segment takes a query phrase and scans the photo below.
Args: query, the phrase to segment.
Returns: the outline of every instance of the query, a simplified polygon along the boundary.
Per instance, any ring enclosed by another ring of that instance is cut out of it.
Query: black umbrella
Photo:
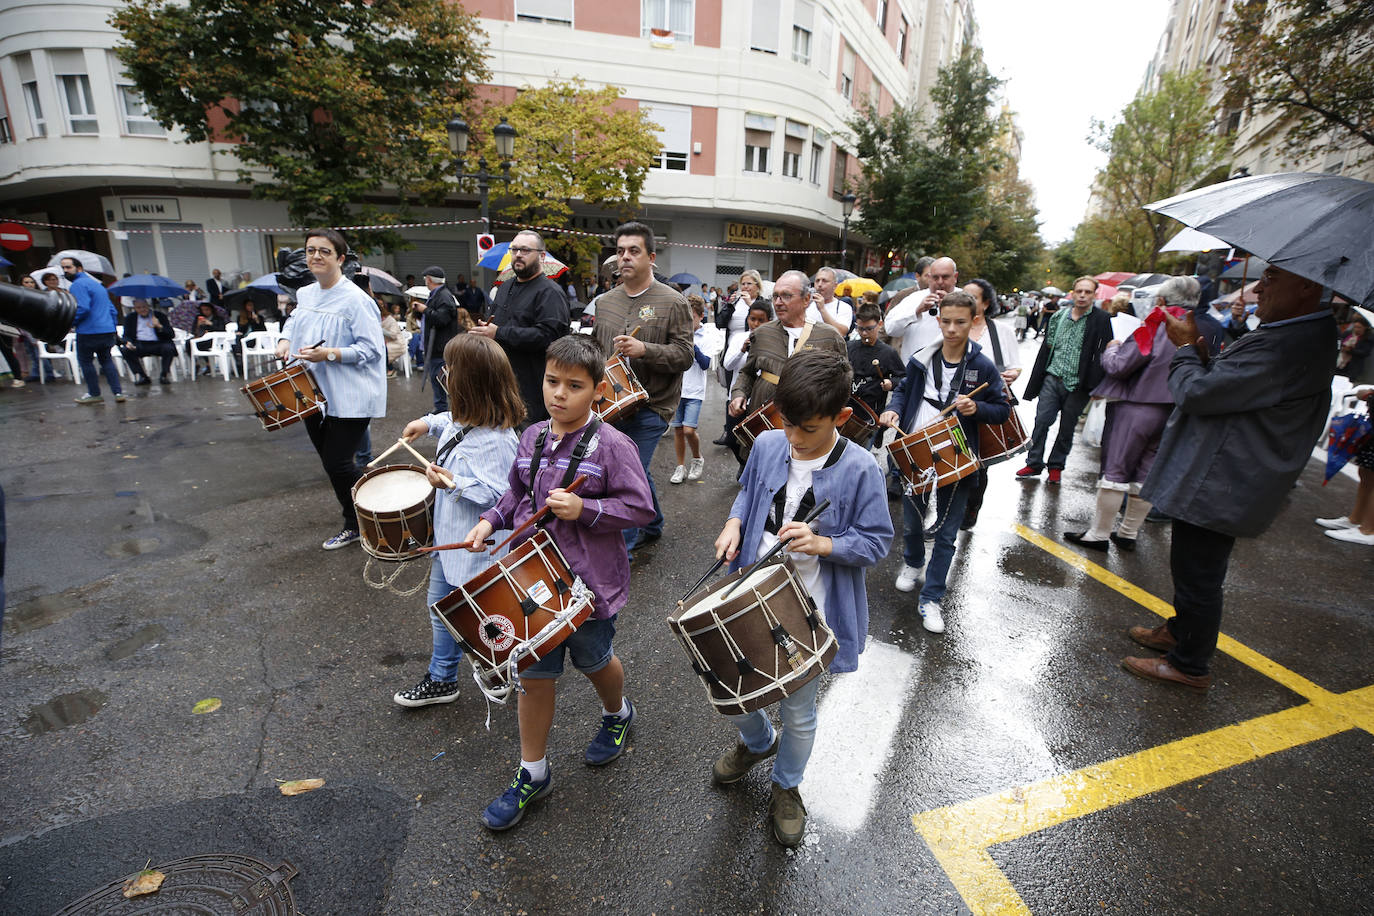
[[[1277,267],[1322,284],[1365,307],[1374,307],[1374,184],[1336,175],[1309,173],[1282,173],[1231,180],[1146,205],[1145,209],[1161,213],[1262,258]]]

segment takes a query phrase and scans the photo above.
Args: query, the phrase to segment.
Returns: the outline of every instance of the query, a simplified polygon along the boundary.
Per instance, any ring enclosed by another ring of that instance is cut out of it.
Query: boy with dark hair
[[[854,672],[867,635],[868,613],[864,571],[887,553],[893,536],[881,471],[865,451],[848,443],[836,430],[849,418],[852,372],[843,357],[828,350],[806,350],[791,358],[782,369],[773,399],[782,413],[783,429],[764,432],[756,441],[740,480],[741,490],[715,546],[717,556],[731,559],[733,570],[752,563],[781,541],[791,540],[787,550],[801,580],[837,639],[838,649],[830,668],[832,673]],[[779,843],[792,848],[802,843],[806,813],[798,790],[814,743],[819,677],[780,702],[783,733],[780,738],[763,710],[731,718],[740,730],[737,745],[714,760],[713,780],[721,786],[739,781],[755,764],[777,754],[772,770],[770,812],[771,831]],[[799,520],[827,499],[830,505],[810,527]]]
[[[976,342],[968,340],[977,308],[971,296],[959,289],[946,294],[940,302],[941,341],[916,352],[907,364],[905,377],[894,394],[889,409],[879,417],[883,425],[896,425],[909,434],[937,420],[941,412],[952,405],[972,456],[978,455],[978,423],[1004,423],[1011,408],[1005,400],[1000,372]],[[937,514],[935,541],[918,604],[924,628],[933,634],[945,631],[941,603],[945,594],[947,574],[954,555],[955,541],[974,479],[966,478],[935,491]],[[931,497],[929,491],[909,492],[903,500],[904,564],[895,584],[898,591],[911,592],[921,576],[925,562],[924,521]]]
[[[548,349],[542,396],[551,418],[525,429],[509,476],[510,488],[494,507],[486,511],[464,540],[469,550],[483,551],[482,541],[495,530],[516,528],[547,504],[553,516],[545,526],[572,570],[594,594],[594,613],[571,637],[520,675],[524,691],[518,701],[521,759],[517,775],[506,791],[486,808],[481,819],[490,830],[501,831],[517,825],[530,803],[551,791],[551,773],[545,753],[554,713],[556,680],[563,671],[565,654],[592,683],[603,705],[600,729],[583,756],[587,764],[600,767],[621,755],[635,708],[623,695],[624,669],[612,646],[616,615],[627,601],[629,572],[622,530],[646,523],[653,517],[653,504],[634,441],[594,416],[591,405],[607,392],[602,351],[596,342],[583,335],[568,335],[553,342]],[[576,494],[565,489],[580,474],[589,478]]]
[[[883,330],[881,308],[875,304],[864,304],[859,307],[855,316],[855,326],[860,339],[847,342],[848,357],[854,376],[854,395],[865,403],[877,414],[883,413],[889,394],[903,375],[904,369],[900,356],[894,348],[881,341]]]

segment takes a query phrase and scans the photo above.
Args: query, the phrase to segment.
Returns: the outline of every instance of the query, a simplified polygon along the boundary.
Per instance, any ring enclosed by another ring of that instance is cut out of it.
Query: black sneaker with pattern
[[[399,705],[412,708],[441,703],[449,703],[457,700],[459,690],[457,681],[435,681],[427,675],[422,681],[413,687],[397,692],[393,697],[394,702]]]

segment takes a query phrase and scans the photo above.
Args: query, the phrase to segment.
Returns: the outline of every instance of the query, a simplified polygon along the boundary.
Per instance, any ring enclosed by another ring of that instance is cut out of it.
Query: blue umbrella
[[[8,267],[12,266],[12,262],[0,255],[0,267]]]
[[[502,265],[502,261],[508,252],[510,242],[502,242],[494,245],[478,262],[478,266],[495,271],[501,269]]]
[[[699,287],[702,281],[693,274],[684,272],[676,274],[669,278],[668,283],[675,284],[685,285],[693,287]]]
[[[166,298],[179,298],[187,292],[181,285],[166,277],[159,275],[140,274],[124,278],[107,288],[109,292],[119,296],[149,299]]]
[[[285,294],[289,292],[286,289],[279,285],[276,273],[270,273],[259,277],[247,284],[248,287],[267,290],[275,294]]]

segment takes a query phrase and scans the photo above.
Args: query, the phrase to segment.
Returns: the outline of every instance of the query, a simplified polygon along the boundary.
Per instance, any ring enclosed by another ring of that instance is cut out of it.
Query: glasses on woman
[[[336,253],[333,248],[313,247],[307,247],[305,250],[306,255],[310,257],[334,257]]]

